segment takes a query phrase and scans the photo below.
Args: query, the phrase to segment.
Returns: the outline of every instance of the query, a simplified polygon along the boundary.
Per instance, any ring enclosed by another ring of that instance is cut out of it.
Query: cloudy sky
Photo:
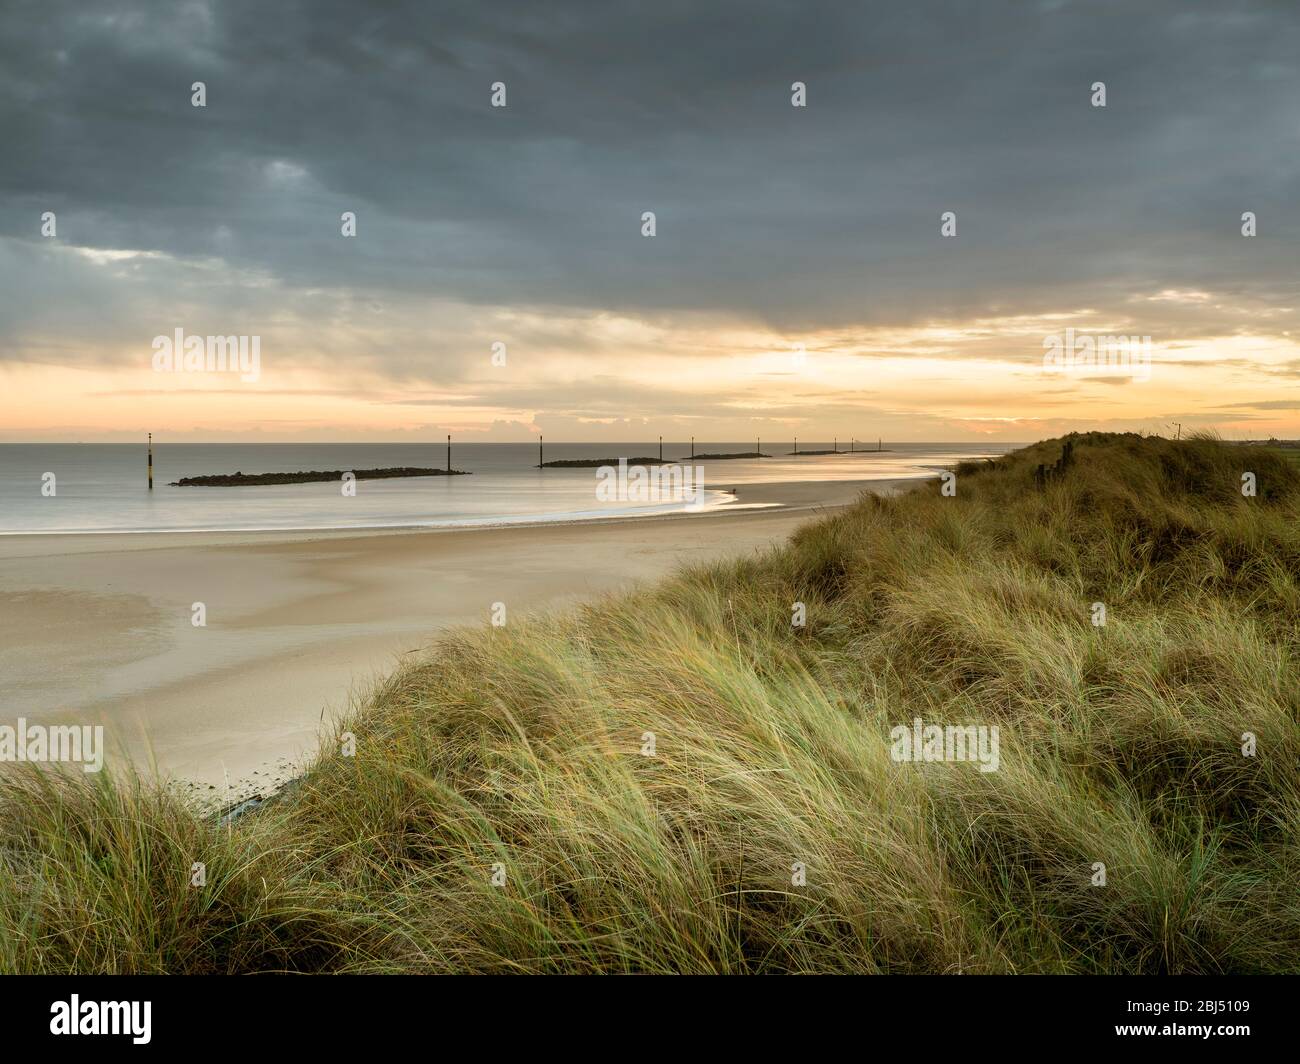
[[[0,440],[134,440],[146,429],[173,439],[530,439],[539,431],[556,440],[839,438],[1030,440],[1083,428],[1215,427],[1228,436],[1300,435],[1300,6],[1287,2],[762,2],[312,2],[2,0],[0,37]],[[184,333],[260,336],[261,376],[154,372],[152,339]],[[1065,333],[1150,336],[1150,374],[1045,372],[1044,340]],[[806,84],[806,107],[791,106],[793,82]],[[1255,212],[1258,236],[1241,235],[1245,211]],[[956,236],[941,235],[943,212],[956,213]],[[207,106],[192,106],[192,83],[202,81]],[[340,216],[351,211],[358,233],[343,237]],[[1106,107],[1093,106],[1093,83],[1105,82]],[[495,82],[505,84],[506,107],[491,106]]]

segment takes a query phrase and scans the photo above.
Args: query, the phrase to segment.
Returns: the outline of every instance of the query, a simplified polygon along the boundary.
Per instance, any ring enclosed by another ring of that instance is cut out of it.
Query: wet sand
[[[741,486],[738,506],[713,513],[475,529],[246,533],[161,533],[0,537],[0,722],[105,724],[110,769],[128,757],[141,767],[192,782],[204,793],[225,801],[272,788],[315,750],[322,723],[392,670],[401,655],[427,647],[441,628],[487,622],[493,602],[505,603],[509,624],[535,610],[559,607],[666,575],[679,565],[768,549],[814,516],[850,504],[864,490],[889,494],[919,481],[808,482]],[[206,626],[192,624],[194,603],[205,606]]]

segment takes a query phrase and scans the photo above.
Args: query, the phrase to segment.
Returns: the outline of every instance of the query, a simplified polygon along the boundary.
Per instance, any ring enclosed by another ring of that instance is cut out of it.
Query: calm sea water
[[[445,444],[171,444],[154,442],[154,491],[146,490],[146,446],[125,444],[0,444],[0,533],[315,529],[475,525],[582,519],[685,510],[689,499],[650,504],[598,502],[595,469],[538,469],[536,444],[453,443],[452,466],[473,476],[357,481],[355,497],[344,497],[339,482],[243,487],[173,487],[168,483],[185,476],[409,466],[442,467],[446,460]],[[765,459],[702,462],[706,508],[738,504],[722,489],[763,482],[925,477],[962,458],[1000,454],[1012,447],[953,444],[896,444],[888,451],[793,458],[790,443],[764,442]],[[547,444],[546,460],[657,456],[659,443]],[[752,442],[696,444],[696,450],[717,453],[753,451]],[[690,444],[664,442],[664,459],[687,459]],[[829,449],[832,443],[800,440],[800,450]],[[42,495],[45,473],[54,473],[55,495]]]

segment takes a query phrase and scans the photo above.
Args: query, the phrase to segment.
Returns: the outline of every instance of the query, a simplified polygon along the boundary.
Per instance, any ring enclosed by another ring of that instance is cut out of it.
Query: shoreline
[[[14,544],[41,544],[45,541],[71,542],[121,539],[121,543],[112,543],[107,549],[125,549],[132,541],[140,542],[137,549],[165,549],[167,544],[152,541],[173,537],[187,537],[186,546],[195,545],[194,537],[211,537],[200,540],[204,545],[234,542],[228,537],[250,537],[247,542],[293,542],[320,539],[366,538],[384,535],[456,534],[507,529],[519,530],[692,520],[699,521],[715,517],[760,513],[809,513],[850,504],[860,492],[878,490],[882,493],[896,493],[938,477],[937,472],[923,476],[875,479],[787,481],[742,484],[743,497],[700,509],[642,513],[613,513],[580,517],[567,515],[530,517],[452,524],[392,524],[308,527],[244,528],[53,530],[0,532],[0,562],[18,552],[7,549]]]
[[[684,564],[736,557],[778,546],[802,523],[851,504],[864,492],[895,493],[925,482],[923,477],[882,481],[815,481],[741,486],[743,502],[697,513],[681,512],[512,525],[241,532],[38,534],[0,538],[0,670],[8,681],[0,693],[0,724],[22,717],[53,723],[105,725],[109,771],[128,761],[222,806],[282,788],[317,751],[325,724],[389,674],[403,655],[424,651],[447,628],[486,623],[494,604],[504,603],[509,623],[535,612],[559,610],[663,578]],[[205,625],[192,625],[194,606],[203,603]]]

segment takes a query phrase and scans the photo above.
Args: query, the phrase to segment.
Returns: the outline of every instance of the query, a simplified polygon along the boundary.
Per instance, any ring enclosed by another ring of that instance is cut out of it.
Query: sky
[[[0,441],[255,440],[522,440],[839,439],[1029,441],[1077,430],[1217,431],[1229,438],[1300,437],[1300,6],[1292,2],[785,2],[427,3],[0,0]],[[183,335],[257,337],[258,374],[156,368],[155,338]],[[1138,361],[1061,368],[1044,363],[1057,338],[1128,336]]]

